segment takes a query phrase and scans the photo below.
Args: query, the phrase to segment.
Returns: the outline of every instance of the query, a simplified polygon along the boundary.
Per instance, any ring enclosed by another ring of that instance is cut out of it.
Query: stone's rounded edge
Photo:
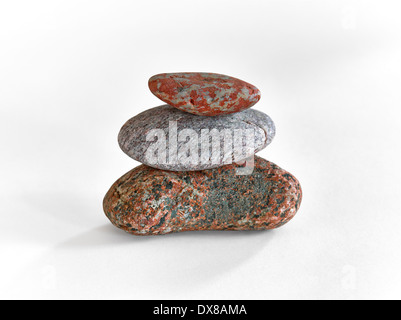
[[[289,198],[292,203],[288,210],[287,215],[281,222],[277,224],[274,228],[275,229],[279,228],[285,225],[293,219],[296,215],[301,205],[303,197],[303,193],[301,185],[298,179],[294,175],[283,169],[280,169],[284,172],[283,177],[285,177],[288,185],[290,189]]]
[[[270,122],[271,126],[268,128],[270,129],[268,134],[271,138],[270,137],[270,142],[268,144],[272,143],[277,133],[277,128],[273,120],[269,117],[270,118]]]
[[[118,145],[125,155],[138,162],[143,163],[143,161],[140,161],[128,146],[130,141],[131,138],[132,140],[132,134],[130,134],[130,125],[133,119],[132,117],[131,119],[126,122],[121,128],[119,132],[117,140],[118,140]]]
[[[139,214],[136,210],[137,215],[132,215],[132,204],[138,197],[145,196],[149,190],[145,189],[150,186],[157,185],[163,181],[164,181],[165,172],[161,170],[152,170],[154,169],[145,165],[141,165],[136,167],[125,174],[114,183],[106,194],[103,200],[103,209],[106,216],[114,226],[128,233],[140,236],[166,234],[159,230],[152,230],[155,224],[155,218],[150,218],[148,222],[145,215],[157,217],[155,208],[149,207],[146,213],[144,207],[140,208],[143,212]],[[143,175],[149,174],[149,172],[154,173],[151,175],[153,184],[151,184],[142,188],[134,182]]]
[[[141,112],[135,116],[126,121],[122,127],[121,127],[117,137],[118,144],[120,148],[123,152],[125,154],[132,159],[146,165],[149,165],[144,159],[138,156],[134,151],[132,147],[137,139],[138,138],[135,134],[134,130],[136,127],[135,122],[145,116],[145,117],[149,114],[153,114],[158,112],[167,108],[174,112],[179,110],[168,105],[163,105],[154,107]]]
[[[142,236],[147,235],[160,235],[177,232],[211,230],[231,230],[235,231],[246,230],[265,230],[279,228],[293,219],[299,208],[302,200],[302,191],[299,181],[290,173],[270,162],[261,158],[257,157],[255,164],[259,176],[263,171],[267,184],[274,182],[272,189],[266,189],[267,194],[265,196],[269,203],[256,205],[253,212],[247,212],[245,220],[224,223],[225,219],[214,218],[221,225],[213,223],[216,221],[203,222],[215,216],[212,212],[219,209],[213,199],[206,199],[214,189],[200,189],[212,178],[228,172],[233,176],[236,168],[231,165],[214,170],[207,170],[203,172],[174,173],[157,170],[144,165],[135,168],[116,181],[107,193],[103,202],[103,207],[106,215],[115,226],[129,233]],[[197,218],[191,212],[191,207],[179,207],[182,201],[188,201],[184,204],[191,204],[197,208],[196,212],[200,212]],[[258,195],[250,201],[265,199]],[[172,207],[168,203],[172,198],[175,203]],[[231,181],[235,186],[235,182],[229,176],[227,182]],[[185,211],[177,214],[177,210]],[[223,212],[223,216],[231,214]],[[149,183],[141,186],[144,181]],[[234,215],[235,220],[239,219]],[[226,186],[229,191],[230,186]],[[207,211],[202,213],[202,209]],[[274,201],[269,200],[273,197]]]
[[[162,74],[157,74],[149,78],[148,83],[148,87],[152,94],[167,104],[172,106],[172,101],[169,100],[164,98],[163,95],[160,94],[158,87],[159,79],[161,79],[165,78],[168,74],[169,73],[160,73]]]
[[[153,95],[154,95],[164,102],[185,112],[202,116],[213,116],[236,113],[253,107],[261,98],[261,92],[257,87],[249,83],[238,78],[216,73],[198,72],[180,72],[178,73],[163,73],[155,75],[149,78],[148,82],[148,86]],[[216,92],[227,92],[224,98],[219,97],[215,102]],[[183,80],[190,81],[184,85],[182,83]],[[213,83],[214,88],[210,92],[210,87]]]
[[[246,110],[242,112],[249,112],[254,114],[258,116],[254,118],[256,119],[255,126],[262,130],[263,130],[265,137],[265,141],[261,146],[260,148],[255,148],[255,154],[263,150],[272,143],[275,137],[276,133],[276,127],[274,122],[270,116],[261,111],[254,109],[250,109],[252,110]]]
[[[126,122],[121,128],[118,134],[117,140],[120,148],[123,152],[125,154],[128,156],[129,156],[128,152],[130,151],[125,147],[125,141],[127,140],[127,136],[126,131],[132,118]],[[131,155],[130,157],[132,158]]]

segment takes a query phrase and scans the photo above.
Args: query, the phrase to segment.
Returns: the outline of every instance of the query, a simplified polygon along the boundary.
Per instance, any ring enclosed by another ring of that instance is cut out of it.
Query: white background
[[[395,1],[296,1],[218,0],[75,1],[3,1],[0,8],[0,298],[9,298],[266,299],[336,299],[401,298],[400,255],[400,28],[400,5]],[[125,121],[140,112],[163,103],[151,94],[147,86],[148,77],[158,73],[182,71],[217,72],[237,77],[255,85],[262,91],[262,100],[254,107],[271,115],[277,127],[277,138],[260,155],[294,174],[302,184],[305,198],[297,215],[288,225],[276,230],[264,232],[194,232],[155,237],[134,237],[113,227],[102,212],[102,198],[113,182],[138,164],[121,152],[117,143],[118,131]]]

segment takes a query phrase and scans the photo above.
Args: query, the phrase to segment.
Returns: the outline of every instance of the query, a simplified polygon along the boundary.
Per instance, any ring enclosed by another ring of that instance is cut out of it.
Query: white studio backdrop
[[[401,298],[400,215],[400,4],[396,1],[343,0],[221,1],[160,1],[16,1],[0,2],[0,244],[0,298],[191,299],[361,299]],[[197,232],[146,238],[131,236],[113,227],[102,212],[102,198],[113,182],[138,164],[120,151],[117,142],[118,131],[127,120],[140,112],[163,103],[151,94],[147,86],[148,77],[158,73],[185,71],[215,72],[234,76],[256,85],[262,91],[262,98],[255,108],[268,114],[276,122],[277,134],[272,144],[259,154],[295,175],[300,181],[305,195],[297,216],[283,228],[265,232]]]

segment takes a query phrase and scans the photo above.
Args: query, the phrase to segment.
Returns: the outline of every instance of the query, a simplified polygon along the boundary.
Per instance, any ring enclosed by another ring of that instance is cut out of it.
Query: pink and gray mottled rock
[[[194,115],[177,109],[167,105],[163,105],[143,112],[129,120],[121,129],[118,139],[121,149],[130,157],[142,163],[155,168],[174,171],[194,171],[215,168],[235,162],[239,162],[253,155],[270,144],[275,135],[275,125],[269,116],[257,110],[249,109],[239,113],[211,117]]]
[[[196,115],[211,116],[234,113],[250,108],[258,102],[260,98],[260,92],[255,86],[243,81],[229,76],[212,73],[167,73],[155,75],[149,79],[149,87],[152,93],[166,103],[179,109]]]
[[[274,164],[259,157],[255,157],[255,170],[250,176],[236,176],[237,165],[229,165],[210,170],[185,172],[176,172],[159,170],[142,165],[132,170],[116,181],[105,196],[103,204],[105,214],[115,226],[135,235],[159,235],[175,232],[205,230],[264,230],[277,228],[287,223],[294,217],[300,206],[302,198],[302,191],[299,182],[293,175]]]

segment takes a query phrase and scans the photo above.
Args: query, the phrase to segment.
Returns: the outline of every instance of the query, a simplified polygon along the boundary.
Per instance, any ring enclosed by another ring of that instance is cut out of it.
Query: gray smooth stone
[[[275,126],[270,117],[262,112],[253,109],[249,109],[238,113],[210,117],[194,115],[177,109],[168,105],[163,105],[143,112],[129,120],[121,129],[118,139],[121,149],[130,157],[142,163],[155,168],[174,171],[195,171],[215,168],[235,162],[239,163],[269,145],[275,136]]]

